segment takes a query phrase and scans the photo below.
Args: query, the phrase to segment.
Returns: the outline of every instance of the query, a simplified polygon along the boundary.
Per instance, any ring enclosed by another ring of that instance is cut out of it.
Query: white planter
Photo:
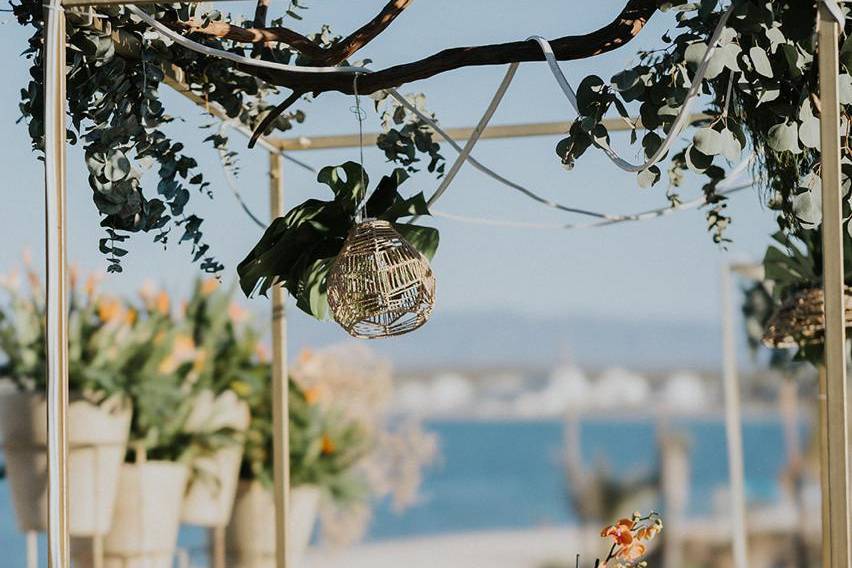
[[[116,496],[120,466],[124,459],[131,418],[131,408],[117,399],[112,399],[97,406],[79,398],[72,398],[68,410],[68,437],[69,529],[72,536],[81,537],[107,534],[110,528]],[[20,531],[47,531],[47,460],[46,401],[43,394],[16,392],[0,395],[0,429],[4,443],[7,474]]]
[[[226,543],[229,568],[275,568],[275,510],[272,492],[256,481],[240,481],[232,516],[226,532]],[[289,543],[288,559],[294,568],[299,568],[310,540],[317,517],[320,497],[320,489],[312,486],[300,486],[292,489],[290,494]]]
[[[213,456],[198,458],[192,465],[193,477],[190,482],[183,504],[181,515],[182,522],[189,524],[208,527],[224,527],[230,519],[239,480],[239,472],[243,454],[242,444],[219,449]],[[237,399],[233,392],[227,391],[214,399],[212,393],[208,396],[200,396],[187,423],[189,431],[214,431],[227,427],[241,432],[247,430],[250,419],[250,412],[247,404]]]
[[[119,491],[112,528],[104,540],[105,568],[172,568],[178,535],[181,504],[187,481],[188,469],[184,464],[160,461],[150,461],[142,464],[126,464],[122,466],[119,484]]]

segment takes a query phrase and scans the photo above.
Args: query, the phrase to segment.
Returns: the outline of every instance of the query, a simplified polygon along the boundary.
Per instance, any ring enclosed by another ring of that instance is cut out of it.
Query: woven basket
[[[796,293],[784,302],[768,323],[763,338],[763,343],[767,346],[773,348],[788,348],[823,343],[825,327],[824,314],[824,294],[822,288],[810,288]],[[852,325],[852,288],[846,286],[845,291],[844,303],[845,319],[847,327]]]
[[[399,335],[415,330],[428,321],[434,304],[436,283],[430,266],[426,258],[409,243],[386,221],[370,219],[356,225],[349,233],[341,251],[331,268],[327,279],[328,301],[334,318],[351,336],[368,339]]]

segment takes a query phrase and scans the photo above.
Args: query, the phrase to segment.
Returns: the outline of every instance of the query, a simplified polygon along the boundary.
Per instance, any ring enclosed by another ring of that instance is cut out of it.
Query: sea
[[[442,420],[428,421],[425,426],[439,436],[441,458],[425,472],[419,502],[402,512],[395,512],[389,502],[376,502],[367,540],[371,541],[473,531],[520,529],[577,523],[578,517],[572,506],[565,474],[565,424],[558,420]],[[657,447],[660,424],[649,419],[612,420],[603,416],[581,420],[580,427],[581,458],[586,467],[606,467],[613,477],[626,479],[655,471],[659,458]],[[698,515],[713,513],[727,487],[727,461],[723,420],[719,418],[669,420],[667,431],[675,431],[687,441],[690,460],[690,494],[688,513]],[[781,494],[779,479],[787,461],[782,423],[774,414],[743,418],[743,436],[747,498],[750,506],[774,503]],[[7,484],[0,481],[0,568],[25,568],[25,537],[17,531]],[[193,566],[204,566],[204,531],[188,528],[182,530],[179,545],[193,552]],[[44,536],[40,538],[40,566],[46,566]],[[800,439],[807,444],[811,428],[803,422]]]

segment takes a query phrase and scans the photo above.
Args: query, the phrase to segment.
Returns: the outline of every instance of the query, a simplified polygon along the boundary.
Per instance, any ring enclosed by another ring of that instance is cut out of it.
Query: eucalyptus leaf
[[[723,149],[723,143],[721,133],[709,127],[698,129],[694,135],[693,142],[694,147],[704,154],[710,156],[716,155],[722,153]]]
[[[765,77],[770,78],[774,76],[770,60],[765,51],[760,46],[754,46],[749,51],[749,57],[757,73]]]
[[[723,129],[720,133],[721,152],[727,160],[734,162],[740,160],[742,155],[742,147],[740,141],[730,129]]]
[[[800,153],[798,128],[795,122],[789,122],[785,123],[777,124],[769,129],[768,134],[768,144],[771,149],[780,152],[791,152],[795,154]]]
[[[658,182],[661,177],[661,171],[657,165],[653,165],[637,174],[639,186],[643,188],[649,188]]]

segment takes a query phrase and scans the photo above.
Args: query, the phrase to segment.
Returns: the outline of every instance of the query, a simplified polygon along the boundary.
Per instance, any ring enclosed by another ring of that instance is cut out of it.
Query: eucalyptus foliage
[[[96,13],[68,13],[67,87],[70,144],[82,144],[94,202],[102,218],[105,235],[98,246],[108,259],[110,272],[120,272],[128,233],[146,232],[163,245],[174,239],[190,244],[192,257],[207,272],[216,272],[224,268],[203,239],[203,219],[192,211],[192,197],[198,195],[213,197],[212,188],[187,148],[191,141],[175,139],[167,126],[177,119],[165,109],[162,97],[164,85],[174,66],[181,70],[183,81],[208,104],[223,108],[228,117],[254,130],[276,104],[270,101],[280,94],[280,89],[226,61],[202,56],[180,47],[138,21],[120,7],[99,7]],[[25,0],[12,6],[19,23],[35,29],[23,54],[31,61],[30,82],[21,92],[21,109],[35,149],[41,151],[44,143],[43,80],[43,6],[41,1]],[[388,158],[414,171],[418,151],[429,155],[429,171],[442,171],[442,156],[421,124],[398,112],[391,112],[381,143]],[[186,21],[193,17],[205,24],[218,21],[244,24],[243,19],[214,11],[202,13],[197,4],[161,4],[147,10],[161,22]],[[198,36],[205,44],[243,55],[259,55],[265,59],[297,65],[307,63],[302,56],[280,43],[265,45],[259,54],[253,46]],[[284,132],[305,120],[305,113],[300,110],[280,114],[266,130]],[[286,18],[298,20],[305,4],[291,1],[282,18],[272,19],[270,26],[281,26]],[[308,38],[325,47],[340,39],[326,26]],[[199,137],[219,150],[228,144],[228,138],[218,131]],[[143,174],[149,170],[156,176],[155,189],[143,187]]]
[[[784,230],[792,232],[819,225],[819,121],[818,72],[815,56],[816,3],[797,0],[764,1],[734,0],[733,12],[723,30],[702,85],[702,102],[711,118],[701,122],[685,143],[673,151],[668,170],[670,188],[681,186],[687,172],[701,176],[710,207],[707,213],[708,224],[717,242],[725,239],[724,230],[729,223],[724,196],[718,194],[717,185],[725,176],[725,166],[737,162],[754,152],[756,173],[770,205],[780,211]],[[675,14],[676,26],[662,35],[660,48],[639,53],[637,64],[614,75],[608,83],[595,75],[584,78],[577,91],[581,114],[566,138],[557,145],[557,154],[569,167],[592,146],[609,146],[610,136],[601,121],[611,108],[627,119],[632,109],[637,107],[644,133],[635,128],[630,141],[640,142],[645,156],[650,157],[660,146],[684,103],[699,63],[707,49],[707,40],[730,3],[717,0],[690,1],[667,2],[662,8]],[[846,39],[842,45],[841,98],[845,125],[852,101],[852,41]],[[652,186],[663,178],[659,165],[638,174],[640,185]],[[843,174],[846,188],[852,168],[852,154],[844,135]],[[669,189],[672,200],[678,199],[673,189]]]

